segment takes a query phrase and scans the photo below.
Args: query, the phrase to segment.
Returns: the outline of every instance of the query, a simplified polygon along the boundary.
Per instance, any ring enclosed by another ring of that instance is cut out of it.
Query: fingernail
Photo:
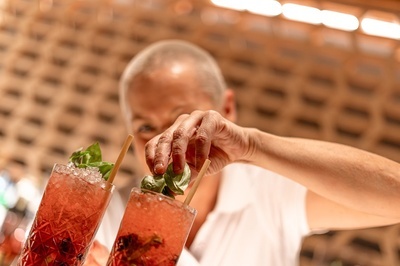
[[[154,168],[154,172],[158,174],[161,173],[162,173],[163,167],[164,166],[163,163],[157,163]]]
[[[174,173],[177,174],[181,174],[183,172],[181,167],[179,166],[174,166]]]

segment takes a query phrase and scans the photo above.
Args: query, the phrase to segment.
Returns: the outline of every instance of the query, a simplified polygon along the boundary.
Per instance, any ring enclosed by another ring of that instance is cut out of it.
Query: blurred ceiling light
[[[383,37],[394,39],[400,39],[400,24],[371,18],[363,18],[361,22],[361,27],[364,32],[368,34]]]
[[[218,6],[227,8],[241,11],[245,10],[247,5],[246,2],[247,1],[237,0],[211,0],[211,1],[213,4]]]
[[[353,15],[330,10],[321,10],[317,8],[308,6],[300,5],[292,3],[286,3],[282,5],[277,0],[249,0],[245,1],[241,0],[210,0],[214,5],[230,9],[241,11],[245,11],[246,10],[252,13],[268,16],[276,16],[281,14],[288,19],[301,22],[317,25],[322,23],[324,25],[331,28],[347,31],[353,31],[358,29],[360,25],[359,19]],[[365,18],[361,20],[361,28],[366,34],[395,39],[400,39],[400,24],[392,22],[370,18]]]
[[[289,3],[287,3],[282,6],[282,14],[288,19],[307,23],[314,24],[320,24],[321,22],[321,12],[319,9],[312,7]]]
[[[281,14],[282,12],[282,8],[281,4],[277,1],[273,0],[262,0],[264,1],[256,0],[250,0],[252,1],[247,1],[247,5],[246,9],[250,12],[255,14],[267,16],[276,16]]]
[[[281,14],[281,5],[278,1],[274,0],[249,0],[245,1],[241,0],[210,0],[215,5],[226,8],[242,11],[246,10],[252,13],[261,15],[270,16],[276,16]]]
[[[346,31],[352,31],[356,30],[359,26],[359,22],[357,18],[353,15],[334,11],[326,10],[322,10],[321,13],[322,22],[325,26]]]

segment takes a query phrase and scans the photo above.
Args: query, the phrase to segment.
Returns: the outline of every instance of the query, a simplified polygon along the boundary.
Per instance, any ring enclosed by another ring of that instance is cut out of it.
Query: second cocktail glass
[[[184,246],[197,213],[195,209],[179,201],[155,192],[145,190],[138,188],[133,188],[122,219],[119,230],[110,255],[107,265],[146,265],[171,266],[176,265]]]

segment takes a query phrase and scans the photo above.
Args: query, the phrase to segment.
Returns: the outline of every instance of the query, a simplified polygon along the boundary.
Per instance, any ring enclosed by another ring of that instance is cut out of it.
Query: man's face
[[[198,86],[190,70],[182,66],[176,66],[168,69],[158,70],[149,75],[135,77],[127,94],[127,101],[131,119],[130,123],[130,127],[134,136],[135,151],[145,174],[151,174],[145,162],[144,147],[147,141],[159,134],[171,126],[178,116],[182,114],[188,114],[195,110],[204,110],[215,109],[209,96],[202,91]]]

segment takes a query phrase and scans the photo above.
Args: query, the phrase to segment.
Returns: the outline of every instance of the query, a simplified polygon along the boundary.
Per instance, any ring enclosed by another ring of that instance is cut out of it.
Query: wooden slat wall
[[[231,11],[212,6],[206,1],[167,0],[135,1],[131,4],[115,4],[110,1],[34,0],[10,0],[5,3],[0,14],[0,166],[15,164],[27,169],[42,180],[55,162],[65,162],[71,152],[96,140],[101,141],[106,160],[115,161],[126,134],[118,104],[118,79],[128,61],[142,48],[155,41],[168,38],[178,38],[196,43],[208,50],[217,58],[230,86],[236,91],[239,111],[239,124],[254,127],[277,134],[319,139],[343,143],[374,152],[400,162],[400,50],[398,41],[365,35],[362,31],[347,32],[289,21],[280,16],[271,18],[259,16],[244,12]],[[330,233],[307,238],[304,243],[301,260],[303,265],[399,265],[399,226]],[[130,150],[118,177],[118,186],[129,184],[134,176],[139,176],[134,157]],[[398,8],[394,1],[359,1],[354,0],[349,3],[360,14],[380,6],[386,11]],[[344,5],[343,1],[312,1],[319,6]]]

